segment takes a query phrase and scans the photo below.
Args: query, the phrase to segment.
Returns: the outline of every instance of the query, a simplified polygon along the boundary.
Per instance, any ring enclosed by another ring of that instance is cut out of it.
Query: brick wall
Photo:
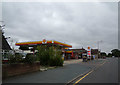
[[[26,73],[37,71],[39,71],[40,67],[40,63],[38,62],[33,63],[35,64],[22,64],[24,63],[18,64],[6,64],[2,65],[2,75],[3,79],[7,78],[8,77],[19,75]]]

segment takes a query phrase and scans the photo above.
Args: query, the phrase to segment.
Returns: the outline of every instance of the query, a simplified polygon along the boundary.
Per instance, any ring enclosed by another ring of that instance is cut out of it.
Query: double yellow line
[[[74,85],[78,83],[87,76],[95,70],[92,70],[89,72],[77,81],[72,85]],[[99,65],[101,66],[106,63],[104,62],[101,64]]]
[[[89,72],[77,81],[72,85],[74,85],[80,82],[80,81],[91,73],[94,71],[92,70]]]

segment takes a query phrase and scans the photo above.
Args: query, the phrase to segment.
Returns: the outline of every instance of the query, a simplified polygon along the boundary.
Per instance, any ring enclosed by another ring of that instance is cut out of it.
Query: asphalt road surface
[[[117,78],[118,73],[117,66],[117,60],[116,58],[114,59],[102,59],[96,60],[85,62],[80,62],[73,64],[69,64],[62,67],[57,68],[48,70],[43,72],[38,71],[38,72],[31,73],[27,74],[14,77],[3,80],[3,83],[66,83],[70,81],[79,75],[80,75],[86,72],[91,70],[92,68],[97,67],[102,64],[106,61],[106,63],[93,72],[81,81],[79,82],[85,83],[96,82],[94,83],[99,82],[105,82],[109,83],[111,82],[113,83],[119,81],[117,80],[118,76]]]
[[[80,83],[118,83],[118,58],[107,58],[105,63],[101,64],[98,68],[94,70],[88,75],[79,82]]]

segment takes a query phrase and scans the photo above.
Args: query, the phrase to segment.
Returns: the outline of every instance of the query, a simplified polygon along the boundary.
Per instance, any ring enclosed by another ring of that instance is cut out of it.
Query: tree
[[[36,60],[34,55],[32,54],[27,54],[24,60],[23,59],[24,63],[33,64],[35,61]]]
[[[108,53],[107,57],[112,57],[112,53]]]
[[[101,52],[100,54],[102,57],[107,55],[106,54],[105,52]]]
[[[120,50],[116,49],[114,49],[111,51],[113,56],[118,57],[120,56]]]

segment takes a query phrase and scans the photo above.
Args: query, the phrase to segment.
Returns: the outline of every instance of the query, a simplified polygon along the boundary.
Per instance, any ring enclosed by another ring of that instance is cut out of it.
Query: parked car
[[[83,56],[83,62],[87,62],[87,56]]]
[[[83,54],[82,55],[83,62],[87,62],[87,54],[85,53]]]

